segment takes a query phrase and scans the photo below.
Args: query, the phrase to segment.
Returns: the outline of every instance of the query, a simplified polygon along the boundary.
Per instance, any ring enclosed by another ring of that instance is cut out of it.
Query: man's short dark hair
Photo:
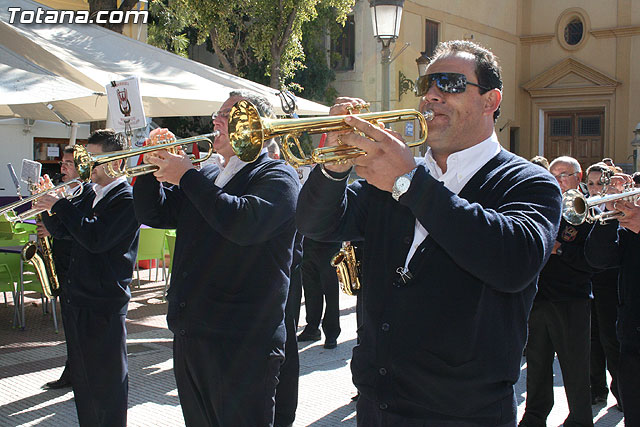
[[[66,154],[73,154],[74,152],[74,147],[70,145],[68,145],[63,148],[63,155]]]
[[[89,137],[87,144],[101,145],[103,152],[108,152],[119,151],[124,150],[126,146],[124,136],[115,132],[115,130],[111,129],[102,129],[94,131]]]
[[[501,76],[501,68],[498,62],[498,58],[489,50],[473,42],[460,40],[453,40],[439,43],[436,48],[430,60],[430,64],[441,58],[458,53],[467,53],[473,55],[475,59],[475,72],[479,85],[491,89],[497,89],[502,90],[503,84]],[[494,113],[494,123],[500,114],[500,105]],[[483,89],[479,89],[482,95],[488,91]]]

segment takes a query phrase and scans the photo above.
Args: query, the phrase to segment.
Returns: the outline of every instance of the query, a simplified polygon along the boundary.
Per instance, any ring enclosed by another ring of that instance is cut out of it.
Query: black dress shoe
[[[43,388],[48,389],[55,389],[70,388],[72,385],[70,381],[68,379],[64,378],[60,378],[60,379],[46,383]]]
[[[333,339],[326,339],[324,345],[322,346],[326,349],[335,349],[337,346],[337,340]]]
[[[301,334],[297,337],[298,342],[313,341],[319,341],[321,338],[321,333],[319,329],[318,329],[314,331],[308,331],[306,327]]]

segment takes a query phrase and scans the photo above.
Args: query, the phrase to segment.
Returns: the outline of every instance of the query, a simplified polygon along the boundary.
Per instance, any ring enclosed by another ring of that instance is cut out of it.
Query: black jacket
[[[64,227],[59,221],[49,221],[47,224],[55,230],[48,230],[50,234],[54,234],[63,235],[64,237],[52,239],[53,247],[53,255],[57,274],[61,284],[64,287],[71,257],[71,250],[73,242],[69,234],[63,233],[57,233],[56,227]],[[81,194],[70,201],[81,210],[85,209],[86,205],[90,207],[95,195],[93,188],[93,184],[89,183],[83,183],[83,189]]]
[[[301,191],[296,216],[299,231],[317,240],[350,241],[364,240],[362,267],[363,326],[359,345],[355,347],[351,366],[354,382],[363,396],[376,402],[383,409],[409,417],[428,420],[463,420],[488,425],[502,425],[516,418],[513,385],[519,377],[521,356],[527,334],[527,319],[536,289],[537,276],[550,254],[559,224],[561,195],[555,179],[546,171],[503,150],[476,173],[457,196],[431,176],[423,166],[418,167],[409,190],[396,202],[390,194],[361,181],[351,184],[345,192],[345,183],[328,180],[315,169]],[[395,271],[403,265],[413,239],[416,217],[429,233],[408,266],[414,278],[405,285]]]
[[[64,199],[57,202],[52,209],[53,216],[43,215],[43,222],[54,238],[69,238],[73,239],[67,282],[63,287],[65,301],[72,306],[106,312],[118,312],[125,313],[130,296],[129,286],[131,282],[138,247],[139,225],[134,214],[132,187],[127,183],[122,183],[111,189],[93,208],[92,203],[95,198],[95,192],[89,190],[81,206],[75,206],[71,201]]]
[[[588,263],[585,257],[584,245],[592,226],[587,222],[574,226],[562,219],[556,241],[561,243],[559,254],[552,254],[540,274],[538,285],[538,292],[535,300],[547,300],[556,302],[583,299],[588,299],[592,298],[591,283],[592,276],[597,270]]]
[[[140,176],[134,186],[136,214],[141,222],[154,227],[177,228],[177,233],[170,289],[167,296],[169,307],[167,316],[169,328],[176,334],[207,337],[217,334],[240,334],[271,342],[284,343],[285,334],[283,321],[292,257],[292,247],[295,233],[294,212],[300,185],[296,172],[282,161],[271,160],[265,153],[256,161],[244,167],[222,189],[213,183],[219,172],[217,167],[209,165],[203,167],[201,171],[189,170],[182,178],[179,186],[165,187],[160,185],[153,176]]]
[[[587,260],[596,268],[619,267],[618,286],[618,293],[619,299],[617,329],[618,339],[624,351],[640,352],[640,235],[625,228],[618,228],[618,221],[613,221],[605,226],[598,224],[594,225],[585,245],[585,252]]]

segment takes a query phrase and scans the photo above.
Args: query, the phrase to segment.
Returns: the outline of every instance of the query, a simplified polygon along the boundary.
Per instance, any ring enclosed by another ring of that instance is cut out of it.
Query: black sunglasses
[[[472,82],[468,82],[466,76],[460,73],[432,73],[419,77],[417,81],[417,96],[422,96],[428,92],[428,91],[435,82],[437,88],[444,93],[464,93],[468,85],[475,86],[486,91],[492,90],[491,89]]]

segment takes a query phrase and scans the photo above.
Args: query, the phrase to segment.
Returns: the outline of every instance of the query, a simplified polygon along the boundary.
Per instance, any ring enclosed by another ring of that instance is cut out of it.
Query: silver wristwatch
[[[392,196],[397,202],[401,196],[408,191],[409,187],[410,187],[411,181],[417,169],[417,165],[415,168],[408,173],[397,177],[392,188]]]

